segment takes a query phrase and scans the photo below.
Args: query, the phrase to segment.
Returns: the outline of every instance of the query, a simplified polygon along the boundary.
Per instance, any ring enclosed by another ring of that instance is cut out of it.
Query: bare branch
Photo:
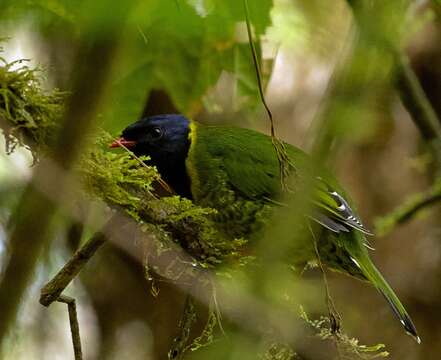
[[[85,243],[60,270],[41,290],[40,303],[46,307],[50,306],[50,304],[58,299],[63,291],[76,276],[96,252],[104,243],[106,240],[104,233],[98,232]]]
[[[57,301],[67,304],[68,308],[69,317],[72,339],[74,352],[75,360],[83,360],[82,352],[79,325],[77,314],[76,305],[75,299],[67,296],[61,295]]]

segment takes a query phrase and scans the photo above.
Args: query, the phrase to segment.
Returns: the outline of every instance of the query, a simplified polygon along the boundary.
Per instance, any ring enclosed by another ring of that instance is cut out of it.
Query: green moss
[[[317,337],[326,341],[334,341],[339,352],[340,357],[343,359],[360,359],[367,360],[388,357],[389,353],[384,350],[385,346],[384,344],[378,344],[369,346],[360,344],[358,339],[349,337],[349,336],[341,332],[334,332],[331,327],[331,322],[329,317],[322,316],[316,320],[309,319],[309,318],[303,308],[300,308],[300,317],[313,329]]]
[[[289,345],[276,342],[268,344],[268,348],[265,353],[259,356],[259,360],[295,360],[300,359],[295,352]]]
[[[180,244],[187,254],[191,255],[201,268],[211,268],[218,265],[223,262],[234,262],[241,258],[240,250],[246,242],[244,239],[232,239],[223,232],[222,226],[216,221],[217,211],[210,208],[203,208],[195,205],[189,200],[175,196],[158,199],[154,199],[144,202],[144,206],[141,211],[141,218],[147,222],[156,224],[161,227],[163,234],[170,237],[174,242]]]
[[[154,167],[140,166],[140,160],[132,157],[129,153],[113,152],[106,150],[113,137],[103,132],[97,139],[97,141],[88,154],[82,157],[76,170],[79,173],[86,192],[92,196],[100,199],[110,206],[118,208],[130,216],[138,222],[142,219],[140,215],[147,200],[152,200],[155,198],[152,193],[153,188],[151,184],[160,177]]]
[[[23,145],[30,149],[35,157],[41,150],[46,149],[48,144],[52,143],[55,134],[58,127],[58,121],[62,115],[63,111],[66,94],[56,90],[49,92],[42,90],[42,83],[41,72],[37,69],[30,69],[23,60],[7,63],[4,59],[0,57],[0,61],[3,65],[0,66],[0,119],[4,122],[2,126],[6,141],[7,151],[8,153],[12,152],[17,145]]]
[[[168,354],[168,360],[176,360],[185,358],[186,353],[190,351],[196,351],[213,343],[215,339],[216,333],[215,335],[216,330],[220,325],[219,318],[215,310],[212,303],[208,310],[208,314],[206,323],[199,336],[191,339],[191,333],[199,315],[196,309],[195,305],[191,296],[188,296],[185,304],[183,313],[179,325],[179,333],[175,338]]]

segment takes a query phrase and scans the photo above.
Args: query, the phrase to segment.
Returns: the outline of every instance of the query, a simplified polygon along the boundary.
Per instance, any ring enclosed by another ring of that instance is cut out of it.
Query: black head
[[[181,115],[175,114],[168,114],[166,115],[158,115],[144,118],[134,123],[123,130],[121,139],[112,144],[113,147],[124,145],[132,151],[138,156],[146,155],[151,158],[151,164],[155,165],[162,177],[179,195],[191,198],[189,177],[188,179],[185,167],[185,160],[187,157],[190,145],[189,135],[190,129],[190,121]]]
[[[188,138],[190,121],[183,116],[175,114],[159,115],[144,118],[128,126],[122,133],[122,138],[127,141],[131,150],[137,155],[148,155],[153,158],[159,155],[169,155],[188,151]]]

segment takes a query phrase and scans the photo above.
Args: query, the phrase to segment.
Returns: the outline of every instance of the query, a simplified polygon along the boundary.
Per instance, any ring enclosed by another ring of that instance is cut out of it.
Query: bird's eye
[[[161,138],[163,134],[163,133],[162,129],[158,127],[154,127],[150,132],[151,136],[152,139],[157,140]]]

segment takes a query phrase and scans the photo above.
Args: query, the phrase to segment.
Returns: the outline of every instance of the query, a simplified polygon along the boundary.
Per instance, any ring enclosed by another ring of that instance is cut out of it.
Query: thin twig
[[[244,2],[245,15],[247,31],[249,43],[253,59],[255,69],[256,73],[256,77],[258,85],[259,94],[263,105],[264,106],[269,118],[271,127],[270,131],[272,137],[276,137],[275,132],[273,117],[265,98],[263,90],[262,76],[260,67],[259,62],[257,56],[257,52],[255,48],[251,27],[249,15],[248,0],[243,0]]]
[[[195,306],[193,297],[188,293],[184,305],[183,313],[181,319],[179,323],[179,334],[174,338],[173,343],[170,350],[168,354],[168,359],[175,359],[173,360],[183,359],[185,353],[189,346],[188,344],[190,339],[191,331],[197,319],[196,316]]]
[[[436,164],[436,170],[439,176],[441,172],[441,123],[433,107],[423,89],[415,73],[411,67],[407,56],[401,53],[396,53],[396,69],[397,75],[396,88],[400,96],[401,100],[421,134],[431,148]]]
[[[120,141],[116,138],[115,140],[121,148],[122,148],[131,156],[136,160],[137,160],[139,164],[143,167],[148,169],[149,167],[145,162],[140,159],[136,154],[127,147]],[[158,182],[166,192],[170,194],[174,194],[175,193],[165,180],[164,180],[159,176],[157,179]],[[152,193],[153,197],[157,198],[159,197]]]
[[[58,301],[67,304],[68,309],[70,326],[71,330],[72,340],[74,352],[75,360],[82,360],[82,355],[81,340],[78,320],[75,300],[74,298],[62,295],[56,300]]]
[[[388,233],[398,225],[403,224],[410,220],[418,213],[428,207],[432,206],[441,201],[441,180],[438,180],[431,189],[425,192],[412,195],[399,206],[388,214],[376,220],[376,233],[383,235]]]
[[[334,342],[339,359],[342,358],[338,342],[338,334],[340,333],[341,323],[341,316],[337,310],[331,295],[327,278],[326,272],[322,262],[317,243],[318,241],[312,228],[310,223],[308,221],[308,227],[312,237],[313,243],[318,265],[322,274],[324,285],[325,286],[326,300],[327,307],[330,320],[331,331],[333,335]]]
[[[398,82],[396,87],[406,108],[410,113],[415,124],[420,131],[422,135],[426,140],[441,139],[441,124],[416,75],[410,65],[408,58],[404,55],[400,53],[396,55],[396,61]]]
[[[252,33],[250,17],[249,16],[248,0],[243,0],[246,24],[248,39],[255,69],[257,82],[260,98],[270,121],[270,127],[271,137],[277,156],[279,164],[281,185],[282,185],[282,189],[289,191],[290,190],[287,184],[287,179],[291,173],[291,170],[295,170],[295,166],[288,157],[284,144],[276,135],[273,116],[266,101],[263,89],[262,76]]]
[[[64,290],[96,252],[104,243],[106,240],[104,233],[98,232],[83,245],[51,280],[41,289],[40,302],[43,305],[47,307],[59,298]]]

